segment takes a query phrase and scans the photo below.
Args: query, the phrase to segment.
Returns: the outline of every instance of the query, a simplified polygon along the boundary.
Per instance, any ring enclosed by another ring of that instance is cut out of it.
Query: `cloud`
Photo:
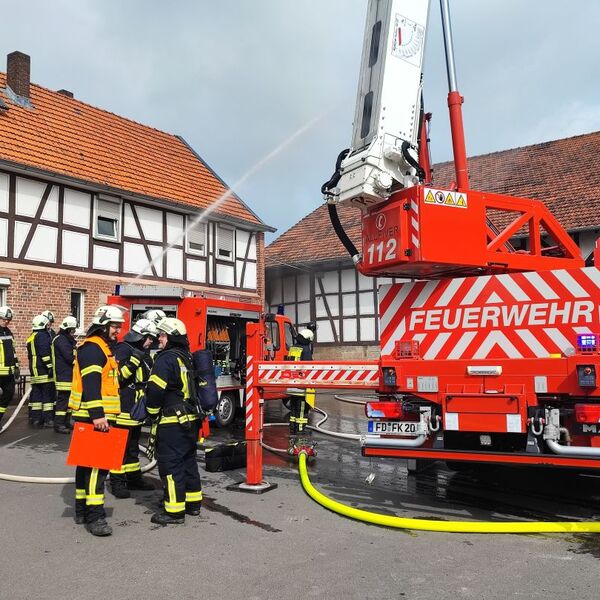
[[[273,159],[237,191],[265,221],[283,231],[320,203],[320,184],[330,176],[336,156],[350,142],[367,0],[224,0],[220,2],[184,0],[172,3],[154,1],[33,0],[11,6],[0,23],[0,54],[19,49],[32,55],[32,80],[53,89],[69,88],[82,100],[158,128],[183,136],[229,184],[237,180],[302,125],[325,112],[327,116]],[[464,114],[468,153],[479,154],[598,129],[600,104],[597,24],[600,20],[600,2],[579,0],[576,14],[558,0],[457,0],[451,4],[459,89],[465,97]],[[426,109],[433,112],[432,151],[435,162],[452,158],[446,103],[447,87],[438,5],[432,1],[425,68]]]

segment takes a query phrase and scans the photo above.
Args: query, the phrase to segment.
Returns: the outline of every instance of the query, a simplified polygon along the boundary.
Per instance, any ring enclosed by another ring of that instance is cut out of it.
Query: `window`
[[[286,322],[285,325],[285,337],[286,349],[288,350],[294,345],[295,339],[295,333],[292,326],[291,327],[290,323]]]
[[[4,306],[8,304],[7,295],[7,289],[10,284],[10,279],[6,278],[0,278],[0,306]]]
[[[219,224],[217,226],[217,259],[233,261],[234,257],[233,255],[234,239],[234,230]]]
[[[271,342],[275,351],[279,350],[280,346],[279,331],[279,323],[276,321],[269,321],[266,323],[267,335],[268,339],[272,341]]]
[[[188,223],[187,238],[187,251],[190,253],[205,256],[206,251],[207,226],[204,222],[193,224],[193,221]]]
[[[84,291],[80,290],[71,290],[71,299],[70,303],[71,307],[71,315],[74,316],[77,321],[77,330],[81,332],[84,328]]]
[[[120,241],[121,223],[121,200],[116,198],[109,198],[104,196],[100,196],[96,199],[95,212],[95,222],[94,237],[101,239],[118,242]]]

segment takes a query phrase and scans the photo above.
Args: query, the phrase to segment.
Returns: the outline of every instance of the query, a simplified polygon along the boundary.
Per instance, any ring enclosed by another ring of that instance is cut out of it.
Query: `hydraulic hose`
[[[25,483],[52,484],[66,484],[75,482],[75,477],[52,477],[30,476],[8,474],[4,473],[0,473],[0,480],[11,481]],[[8,429],[29,397],[31,391],[31,387],[23,396],[14,411],[10,418],[0,430],[0,434]],[[150,471],[157,465],[155,459],[140,469],[144,473]],[[140,450],[145,453],[147,449],[140,444]]]
[[[326,508],[341,515],[357,520],[383,526],[403,529],[460,533],[600,533],[600,522],[490,522],[442,521],[390,516],[355,508],[333,500],[320,492],[312,485],[307,472],[307,455],[302,451],[299,455],[299,472],[302,485],[306,493],[314,500]]]
[[[327,203],[330,220],[334,229],[334,230],[355,264],[360,261],[360,255],[356,247],[345,231],[339,218],[336,205],[332,203]]]

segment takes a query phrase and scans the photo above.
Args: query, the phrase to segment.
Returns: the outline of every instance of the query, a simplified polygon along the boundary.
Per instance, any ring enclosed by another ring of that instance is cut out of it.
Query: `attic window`
[[[94,226],[94,238],[116,242],[120,242],[121,220],[121,200],[117,198],[113,198],[101,196],[96,199]]]
[[[217,226],[217,259],[233,261],[234,230],[219,224]]]
[[[207,230],[206,223],[202,222],[194,224],[190,223],[188,226],[187,235],[187,250],[189,253],[204,256],[206,255],[206,244]]]

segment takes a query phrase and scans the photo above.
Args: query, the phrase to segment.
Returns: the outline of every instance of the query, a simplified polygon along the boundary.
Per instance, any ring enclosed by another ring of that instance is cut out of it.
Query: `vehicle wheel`
[[[237,405],[236,404],[236,399],[234,395],[229,393],[222,393],[214,411],[216,426],[220,428],[229,426],[233,421],[235,417]]]

